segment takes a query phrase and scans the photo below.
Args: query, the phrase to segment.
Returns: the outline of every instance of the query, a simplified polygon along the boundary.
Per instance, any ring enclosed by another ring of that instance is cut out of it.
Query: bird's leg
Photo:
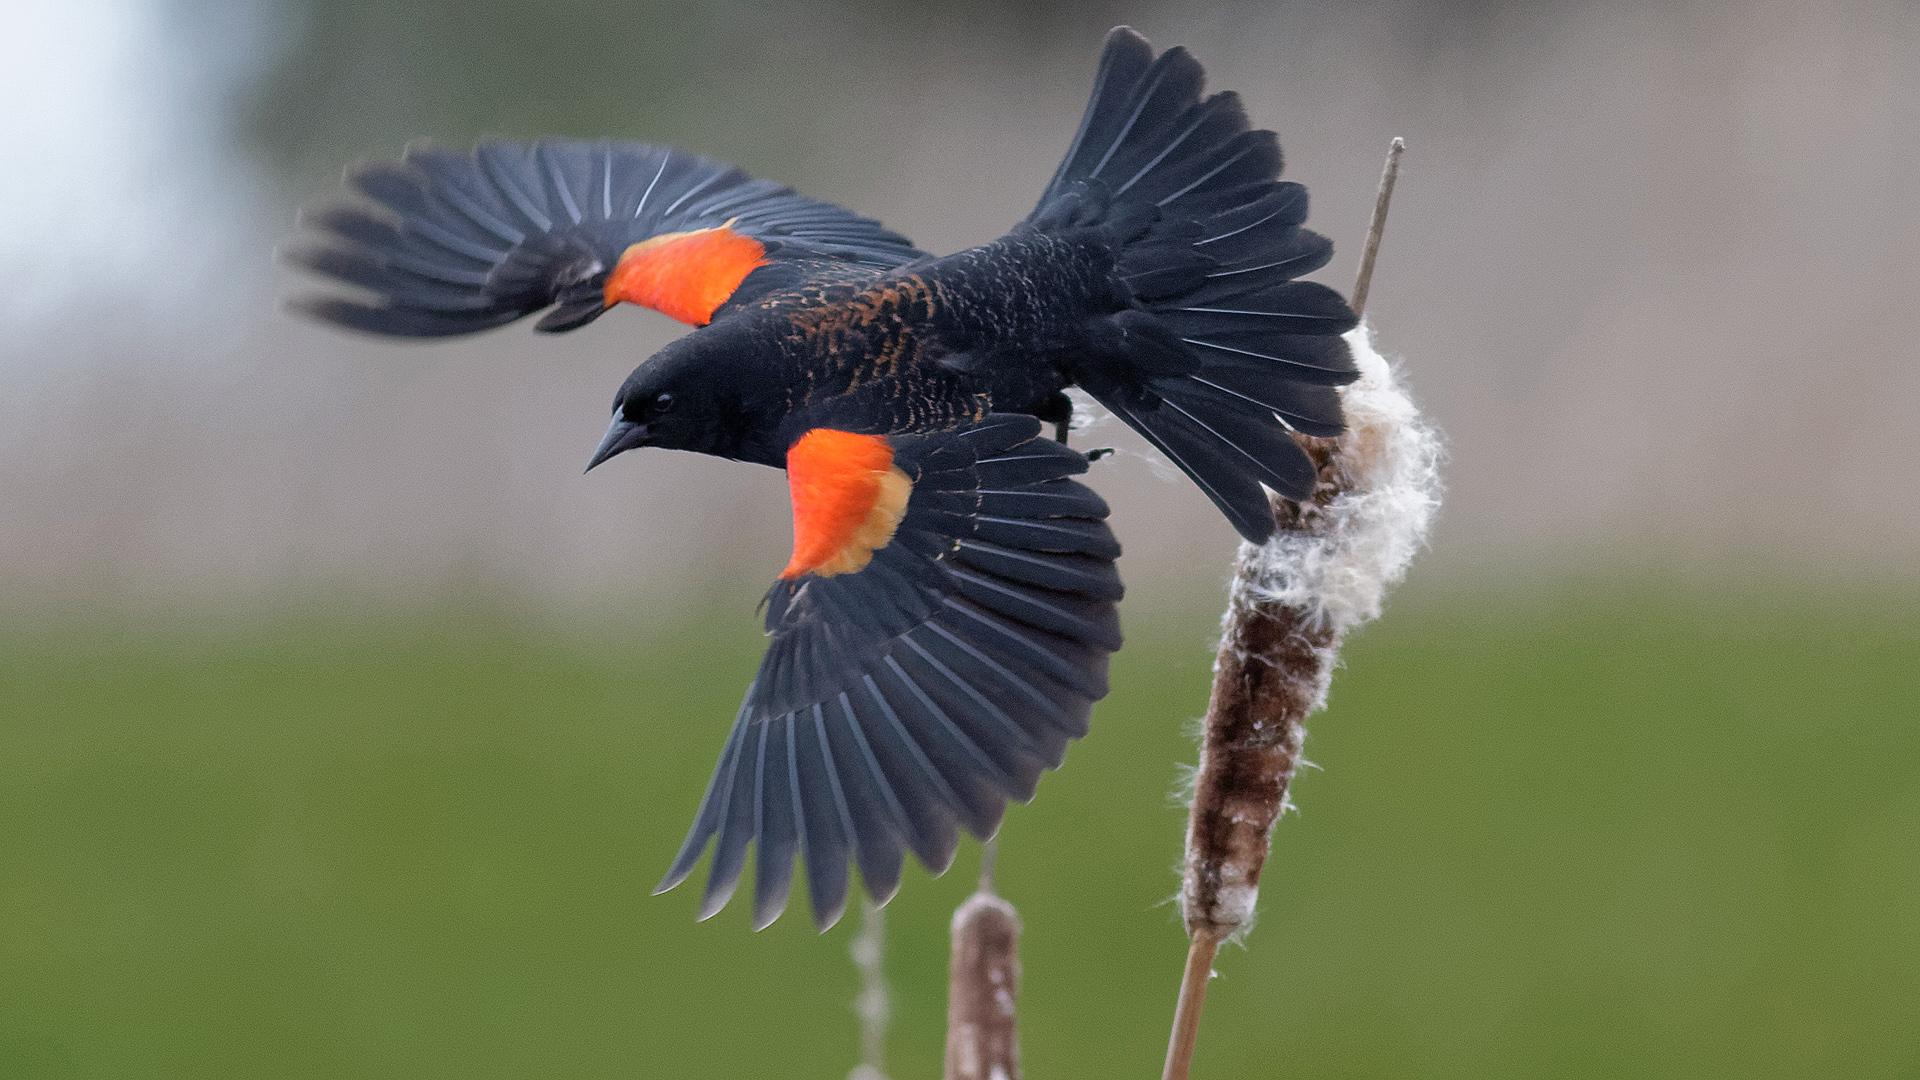
[[[1036,415],[1044,422],[1051,422],[1054,427],[1054,436],[1056,441],[1064,445],[1068,442],[1071,424],[1073,408],[1071,399],[1062,391],[1056,391],[1047,398],[1042,409]]]

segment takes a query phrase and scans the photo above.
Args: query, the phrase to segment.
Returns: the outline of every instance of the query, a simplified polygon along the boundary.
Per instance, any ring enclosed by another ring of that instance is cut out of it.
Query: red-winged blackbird
[[[640,445],[685,449],[787,469],[794,511],[794,554],[767,596],[768,651],[743,703],[691,832],[660,888],[679,884],[712,841],[715,850],[700,917],[713,915],[735,892],[750,842],[758,845],[753,924],[763,927],[785,908],[796,850],[804,860],[815,920],[829,926],[844,911],[851,860],[878,901],[896,891],[905,848],[938,873],[951,863],[960,830],[991,836],[1009,798],[1029,799],[1107,690],[1108,655],[1119,648],[1117,555],[1104,501],[1076,480],[1087,459],[1041,433],[1043,420],[1064,434],[1075,385],[1123,419],[1196,481],[1246,539],[1264,541],[1274,528],[1265,488],[1297,500],[1311,492],[1316,475],[1288,430],[1329,436],[1342,430],[1337,386],[1356,377],[1342,334],[1357,320],[1335,291],[1294,279],[1327,263],[1330,242],[1305,228],[1306,191],[1283,181],[1276,137],[1251,128],[1236,94],[1202,95],[1203,69],[1183,48],[1158,55],[1131,29],[1109,35],[1087,112],[1065,158],[1033,212],[1001,240],[945,257],[929,256],[875,222],[701,157],[662,147],[600,141],[485,142],[469,155],[421,148],[348,177],[365,201],[307,215],[315,240],[292,253],[304,266],[364,292],[298,304],[326,321],[378,334],[432,337],[480,331],[548,308],[537,329],[571,330],[620,302],[639,303],[700,327],[637,367],[614,399],[612,421],[588,468]]]

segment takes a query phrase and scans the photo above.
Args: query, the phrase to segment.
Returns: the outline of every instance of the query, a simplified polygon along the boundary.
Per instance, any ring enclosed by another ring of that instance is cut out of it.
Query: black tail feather
[[[1117,253],[1115,275],[1129,292],[1134,306],[1093,329],[1097,347],[1075,374],[1081,385],[1189,473],[1247,540],[1264,541],[1274,530],[1266,489],[1298,501],[1313,491],[1315,472],[1288,430],[1329,437],[1343,430],[1337,387],[1357,377],[1343,334],[1358,322],[1345,300],[1326,286],[1294,280],[1327,265],[1333,247],[1327,239],[1303,227],[1309,205],[1304,187],[1277,179],[1283,159],[1274,134],[1251,128],[1240,100],[1231,92],[1202,97],[1204,71],[1186,51],[1175,47],[1156,57],[1147,41],[1123,26],[1110,35],[1081,129],[1027,225],[1040,229],[1104,228]]]
[[[1171,411],[1164,414],[1155,409],[1128,405],[1117,397],[1105,399],[1111,409],[1192,478],[1242,535],[1251,537],[1272,531],[1271,512],[1257,472],[1248,466],[1245,453],[1212,436],[1195,431],[1190,425],[1179,422]],[[1296,447],[1270,447],[1276,454],[1305,454]]]

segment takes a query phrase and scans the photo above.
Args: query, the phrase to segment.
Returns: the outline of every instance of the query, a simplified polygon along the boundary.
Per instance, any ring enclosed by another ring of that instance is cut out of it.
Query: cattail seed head
[[[1361,378],[1341,390],[1348,431],[1335,440],[1296,436],[1318,467],[1319,483],[1313,498],[1299,505],[1274,501],[1278,532],[1264,545],[1243,544],[1238,556],[1202,739],[1201,758],[1190,815],[1181,898],[1187,930],[1219,941],[1244,930],[1252,919],[1273,824],[1288,805],[1287,792],[1300,760],[1307,716],[1324,705],[1339,646],[1346,632],[1378,616],[1386,591],[1400,580],[1423,542],[1439,502],[1440,443],[1362,327],[1347,334]]]
[[[952,920],[947,1044],[944,1080],[1019,1080],[1019,1061],[1016,1013],[1019,977],[1018,944],[1021,924],[1011,903],[987,891],[976,891],[956,911]]]

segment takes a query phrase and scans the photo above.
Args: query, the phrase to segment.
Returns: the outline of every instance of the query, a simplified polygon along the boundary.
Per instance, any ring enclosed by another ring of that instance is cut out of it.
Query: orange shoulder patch
[[[884,436],[857,434],[820,427],[806,433],[788,450],[787,465],[794,515],[794,546],[792,559],[779,576],[786,581],[809,573],[826,576],[859,571],[871,561],[874,552],[887,545],[905,514],[913,481],[894,464],[892,446]]]
[[[636,303],[692,325],[705,325],[753,270],[765,264],[766,247],[754,238],[733,231],[731,222],[713,228],[657,235],[633,245],[624,252],[609,275],[604,288],[606,306],[622,302]]]

